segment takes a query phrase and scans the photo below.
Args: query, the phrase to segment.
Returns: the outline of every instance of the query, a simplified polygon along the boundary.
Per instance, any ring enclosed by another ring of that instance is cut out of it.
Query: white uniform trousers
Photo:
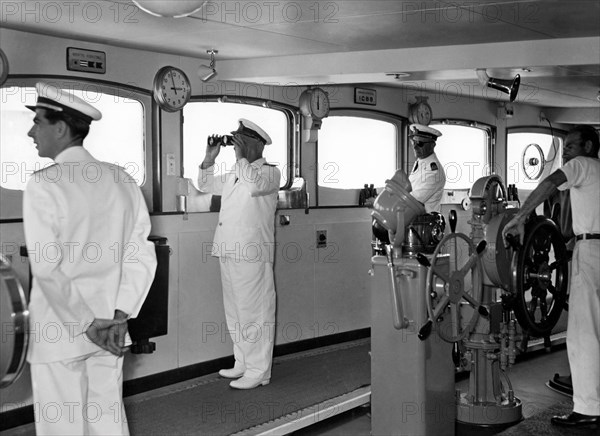
[[[122,373],[123,357],[118,357],[106,351],[102,350],[95,353],[64,361],[31,364],[36,435],[129,435],[122,397]]]
[[[567,335],[567,347],[574,392],[573,399],[575,412],[587,415],[600,415],[600,267],[600,240],[584,240],[577,242],[573,254],[570,282],[570,290]]]
[[[246,377],[269,379],[271,375],[272,356],[275,333],[275,320],[276,298],[273,275],[273,264],[266,262],[248,262],[236,260],[230,257],[220,257],[224,306],[227,325],[233,344],[233,350],[235,361],[235,368],[243,370]]]

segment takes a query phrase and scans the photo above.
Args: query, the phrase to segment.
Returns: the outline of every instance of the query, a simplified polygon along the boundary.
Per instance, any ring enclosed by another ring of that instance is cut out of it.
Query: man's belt
[[[582,240],[600,239],[600,234],[596,233],[587,233],[585,234],[577,235],[576,238],[577,241]]]

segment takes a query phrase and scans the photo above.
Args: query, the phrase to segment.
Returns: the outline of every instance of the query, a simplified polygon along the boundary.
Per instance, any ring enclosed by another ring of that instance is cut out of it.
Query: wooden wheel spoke
[[[463,267],[461,268],[459,272],[462,277],[465,277],[478,260],[478,256],[479,256],[477,253],[473,253]]]
[[[436,320],[439,316],[445,309],[447,305],[450,300],[450,296],[448,295],[444,295],[440,301],[436,306],[433,311],[433,319]]]
[[[530,314],[533,314],[537,308],[538,297],[532,296],[532,298],[529,304],[529,310]]]
[[[450,308],[451,316],[451,330],[453,338],[458,338],[460,334],[460,309],[458,305],[456,304],[452,304]]]
[[[541,320],[543,321],[547,320],[548,312],[548,306],[546,301],[545,298],[544,298],[540,300],[540,306]]]
[[[462,296],[471,306],[475,308],[479,307],[480,303],[475,300],[475,298],[466,292],[463,292]]]
[[[566,259],[561,259],[555,261],[550,264],[549,263],[549,267],[550,271],[553,271],[561,267],[566,263],[569,261]]]

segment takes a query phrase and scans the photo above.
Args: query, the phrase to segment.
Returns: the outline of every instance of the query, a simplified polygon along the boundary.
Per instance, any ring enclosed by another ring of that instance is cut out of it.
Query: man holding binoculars
[[[212,255],[220,258],[221,279],[227,328],[232,338],[235,363],[233,368],[218,371],[222,377],[234,379],[229,386],[238,389],[249,389],[268,384],[271,376],[272,356],[275,332],[275,305],[276,300],[273,276],[274,242],[274,217],[277,204],[281,173],[276,166],[268,164],[262,155],[265,145],[271,144],[271,138],[262,128],[247,119],[240,119],[238,129],[229,136],[212,135],[208,138],[205,157],[201,165],[198,183],[200,191],[221,195],[221,209],[212,247]],[[219,177],[215,177],[215,160],[224,145],[234,145],[236,160],[233,170]]]

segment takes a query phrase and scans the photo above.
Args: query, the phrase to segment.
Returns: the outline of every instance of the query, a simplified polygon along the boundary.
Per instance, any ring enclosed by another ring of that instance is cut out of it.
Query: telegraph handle
[[[429,318],[428,320],[421,328],[418,333],[418,338],[422,341],[426,340],[430,335],[432,330],[433,321]]]
[[[449,222],[452,234],[453,233],[455,233],[455,231],[457,223],[457,215],[455,210],[451,210],[450,213],[449,218]]]
[[[398,294],[395,267],[393,261],[393,249],[391,245],[387,245],[387,254],[388,266],[391,282],[392,308],[394,320],[394,327],[399,330],[407,328],[409,324],[408,320],[404,316],[403,305],[401,297]]]
[[[421,328],[418,333],[418,338],[422,341],[426,340],[430,335],[432,330],[433,322],[430,318]],[[431,267],[431,263],[427,257],[421,253],[418,253],[416,257],[417,261],[423,266],[428,268]]]
[[[480,241],[476,248],[476,251],[477,255],[481,255],[486,248],[487,246],[487,241],[485,240],[481,240],[483,241]],[[489,312],[485,306],[481,305],[480,304],[477,308],[480,315],[487,317],[489,316]]]
[[[455,366],[455,367],[459,367],[460,365],[460,352],[458,344],[458,342],[454,342],[452,352],[452,359]]]

